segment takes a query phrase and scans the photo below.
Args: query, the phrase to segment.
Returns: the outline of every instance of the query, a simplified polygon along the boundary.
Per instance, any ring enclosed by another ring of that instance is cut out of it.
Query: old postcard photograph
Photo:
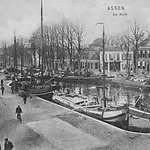
[[[150,144],[150,0],[61,0],[0,0],[0,87],[0,150],[149,150]]]

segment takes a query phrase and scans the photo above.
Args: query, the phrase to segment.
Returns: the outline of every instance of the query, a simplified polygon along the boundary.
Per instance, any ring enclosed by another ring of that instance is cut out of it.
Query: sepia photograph
[[[0,88],[0,150],[150,150],[150,0],[84,0],[0,0],[0,79],[1,83]]]

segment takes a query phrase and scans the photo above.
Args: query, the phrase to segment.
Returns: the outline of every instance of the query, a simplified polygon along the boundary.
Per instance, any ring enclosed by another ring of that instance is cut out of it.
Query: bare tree
[[[84,27],[83,26],[75,25],[77,26],[72,26],[73,32],[74,30],[74,35],[75,39],[74,44],[78,54],[78,62],[79,66],[78,66],[81,71],[80,59],[82,50],[83,50],[82,45],[82,43],[84,35]]]
[[[46,34],[46,39],[44,39],[48,42],[45,42],[45,49],[46,47],[45,52],[45,56],[44,54],[45,58],[45,63],[46,61],[47,65],[49,72],[52,72],[53,68],[55,71],[56,63],[55,65],[56,61],[55,59],[56,59],[55,55],[56,47],[56,43],[55,39],[56,41],[55,35],[56,37],[56,30],[54,26],[49,26],[51,27],[47,27],[47,31],[45,32]]]
[[[33,62],[35,69],[37,67],[36,58],[36,51],[37,53],[36,48],[36,37],[32,36],[29,41],[30,42],[30,46],[32,54],[33,54],[33,57],[34,61],[33,59],[34,64]]]
[[[128,80],[130,77],[130,58],[129,53],[131,49],[132,45],[132,40],[130,35],[129,32],[128,32],[124,33],[125,34],[121,37],[120,38],[120,46],[124,53],[126,61],[126,66],[127,74],[128,78],[127,76]]]
[[[137,69],[138,69],[137,65],[138,61],[137,63],[138,57],[138,50],[141,43],[144,39],[145,37],[145,30],[141,27],[139,23],[138,24],[136,20],[134,23],[134,24],[130,29],[132,36],[131,34],[133,49],[134,47],[134,72],[137,73]]]
[[[61,46],[60,51],[61,51],[60,56],[61,60],[60,58],[61,63],[60,61],[61,65],[61,67],[64,71],[64,63],[66,51],[65,50],[65,24],[64,21],[60,27],[59,32],[60,36],[60,40]]]
[[[65,43],[66,46],[65,46],[69,55],[70,64],[70,68],[73,69],[73,51],[75,50],[74,47],[73,42],[74,44],[74,32],[72,26],[71,28],[72,24],[67,22],[66,21],[65,34],[65,41],[66,45]]]

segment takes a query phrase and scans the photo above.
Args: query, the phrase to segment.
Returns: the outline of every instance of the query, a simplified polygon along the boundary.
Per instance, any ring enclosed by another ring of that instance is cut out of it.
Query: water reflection
[[[136,96],[142,95],[145,99],[150,99],[149,95],[147,94],[149,93],[145,93],[141,91],[143,90],[131,90],[127,88],[121,87],[113,87],[112,85],[108,85],[108,87],[106,89],[106,96],[108,99],[112,99],[114,101],[118,103],[133,103],[135,99],[133,98]],[[63,85],[65,84],[65,87],[70,89],[71,92],[80,93],[81,95],[81,93],[86,96],[96,96],[100,98],[100,100],[103,96],[103,93],[102,88],[97,88],[96,85],[84,84],[68,83],[62,83]]]

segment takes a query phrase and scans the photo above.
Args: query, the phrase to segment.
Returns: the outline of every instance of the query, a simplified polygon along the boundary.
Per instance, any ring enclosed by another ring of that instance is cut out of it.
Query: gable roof
[[[123,50],[119,47],[115,47],[117,46],[114,47],[114,46],[109,47],[111,46],[107,47],[105,47],[105,51],[121,51]],[[100,49],[100,51],[103,51],[103,49]]]
[[[98,51],[96,52],[91,56],[90,60],[99,60],[99,52]]]
[[[150,50],[150,41],[144,46],[140,46],[139,49],[140,50]]]

